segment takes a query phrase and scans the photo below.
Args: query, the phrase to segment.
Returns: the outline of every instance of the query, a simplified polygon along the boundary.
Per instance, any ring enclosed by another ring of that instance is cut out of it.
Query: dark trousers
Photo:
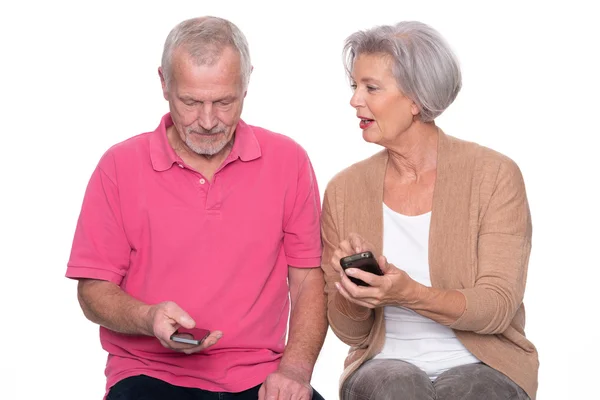
[[[126,378],[120,381],[111,388],[106,400],[215,400],[254,400],[258,399],[258,392],[261,385],[258,385],[245,391],[236,393],[224,392],[212,392],[200,389],[175,386],[161,380],[144,375],[139,375]],[[322,396],[313,388],[313,400],[324,400]]]

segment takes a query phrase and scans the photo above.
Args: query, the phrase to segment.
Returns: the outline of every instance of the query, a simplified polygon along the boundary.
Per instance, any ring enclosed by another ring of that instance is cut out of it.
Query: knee
[[[378,400],[397,399],[411,400],[416,399],[435,399],[433,387],[430,380],[424,372],[418,368],[410,364],[395,360],[372,360],[363,365],[351,376],[347,379],[342,388],[342,400],[357,400],[374,399]]]
[[[439,400],[462,399],[468,400],[483,399],[519,399],[528,397],[521,397],[522,392],[518,386],[503,374],[484,364],[472,364],[451,369],[445,372],[438,377],[434,383],[434,386]]]

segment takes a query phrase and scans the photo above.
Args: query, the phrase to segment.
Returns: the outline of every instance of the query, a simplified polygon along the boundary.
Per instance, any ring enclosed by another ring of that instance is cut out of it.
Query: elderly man
[[[101,346],[109,353],[106,368],[108,399],[301,399],[322,398],[310,385],[312,370],[327,331],[323,277],[320,267],[321,242],[319,230],[320,202],[316,180],[307,153],[290,138],[244,123],[240,118],[252,68],[246,38],[233,23],[219,18],[205,17],[185,21],[176,26],[166,38],[159,76],[170,109],[155,131],[141,134],[116,145],[105,153],[90,179],[78,221],[66,276],[78,280],[78,299],[87,318],[100,325]],[[180,343],[173,334],[189,339],[195,335],[199,342]],[[291,312],[289,337],[286,344],[287,323]]]

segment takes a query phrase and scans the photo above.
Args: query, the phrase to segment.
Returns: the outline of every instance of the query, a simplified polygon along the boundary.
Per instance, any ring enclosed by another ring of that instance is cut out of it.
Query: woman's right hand
[[[339,243],[338,248],[334,252],[331,258],[331,264],[335,271],[341,274],[344,272],[340,264],[340,260],[345,257],[353,255],[362,252],[369,251],[373,252],[373,246],[357,233],[350,233],[346,239]]]

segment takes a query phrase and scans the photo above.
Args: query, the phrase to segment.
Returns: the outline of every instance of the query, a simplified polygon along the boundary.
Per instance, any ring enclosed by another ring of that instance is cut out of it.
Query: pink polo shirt
[[[173,123],[168,113],[154,132],[141,134],[114,146],[102,157],[88,184],[76,230],[66,276],[70,278],[88,278],[111,281],[136,298],[150,304],[169,300],[177,303],[195,319],[197,327],[223,331],[224,336],[216,345],[199,354],[187,355],[164,348],[155,337],[125,335],[100,327],[100,337],[103,348],[109,353],[106,367],[107,389],[128,376],[144,374],[178,385],[214,391],[238,392],[259,384],[276,369],[285,346],[289,309],[288,266],[312,268],[320,266],[321,244],[319,228],[320,202],[316,179],[306,152],[288,137],[239,122],[234,145],[229,156],[210,182],[184,164],[167,142],[166,128]]]

